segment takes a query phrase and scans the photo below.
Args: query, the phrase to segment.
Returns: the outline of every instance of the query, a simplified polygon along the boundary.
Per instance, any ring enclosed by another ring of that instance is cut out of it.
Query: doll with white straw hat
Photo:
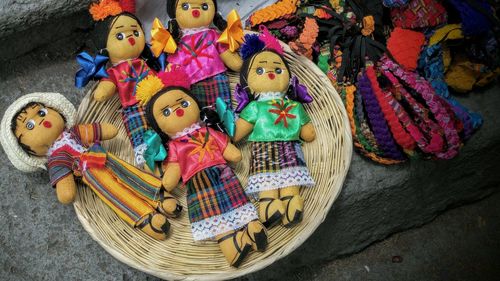
[[[51,186],[55,187],[59,201],[64,204],[72,203],[76,196],[76,186],[75,177],[81,177],[82,181],[96,193],[117,215],[133,227],[140,229],[155,239],[165,240],[170,225],[166,216],[177,216],[181,210],[176,201],[166,197],[160,179],[136,168],[108,152],[100,145],[100,141],[112,139],[117,135],[117,128],[110,124],[74,124],[76,111],[73,105],[63,96],[57,93],[32,93],[19,98],[8,107],[1,121],[0,130],[0,142],[11,163],[18,169],[24,172],[34,172],[41,169],[48,169]]]

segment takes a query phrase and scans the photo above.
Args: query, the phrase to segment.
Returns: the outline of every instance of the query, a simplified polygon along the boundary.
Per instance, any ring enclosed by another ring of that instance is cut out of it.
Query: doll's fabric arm
[[[253,130],[254,125],[245,120],[241,118],[239,118],[236,122],[236,128],[235,133],[233,139],[236,142],[238,142],[244,138],[252,132]]]
[[[306,142],[311,142],[315,140],[316,136],[315,128],[311,122],[308,123],[301,127],[300,136],[300,138],[304,140]]]
[[[253,131],[254,125],[257,121],[259,114],[259,109],[257,103],[254,101],[252,101],[243,109],[239,116],[239,118],[236,122],[236,128],[235,133],[233,139],[235,142],[239,142],[240,140],[244,138],[248,135]]]
[[[223,156],[225,160],[236,163],[241,161],[242,159],[242,154],[240,150],[234,145],[232,143],[228,143],[228,144],[223,152]]]
[[[63,204],[69,204],[73,202],[74,202],[76,196],[77,190],[76,183],[73,174],[69,174],[59,180],[56,184],[56,192],[58,200]]]
[[[86,124],[77,125],[72,128],[73,132],[78,136],[84,145],[89,146],[94,143],[98,141],[104,140],[108,140],[113,138],[117,135],[118,131],[114,125],[107,123],[100,124],[96,123]]]
[[[305,110],[302,104],[299,104],[298,108],[301,127],[300,134],[300,138],[306,142],[311,142],[315,140],[316,136],[316,134],[314,126],[311,122],[311,120],[309,116]]]
[[[99,82],[99,83],[93,94],[95,100],[99,102],[103,102],[108,100],[109,99],[115,94],[116,90],[116,85],[110,80],[104,79]]]
[[[166,166],[164,170],[164,174],[162,180],[162,184],[165,189],[169,192],[170,192],[176,187],[179,182],[181,178],[181,172],[180,165],[175,162],[171,162],[166,164]]]
[[[238,73],[241,69],[243,62],[240,56],[237,52],[231,52],[230,50],[226,50],[220,54],[220,57],[226,66],[230,69]]]

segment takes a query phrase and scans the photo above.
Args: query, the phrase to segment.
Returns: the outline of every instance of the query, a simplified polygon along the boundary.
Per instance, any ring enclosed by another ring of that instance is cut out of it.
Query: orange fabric
[[[252,26],[258,25],[259,24],[277,19],[286,15],[292,14],[296,12],[297,8],[297,4],[298,0],[282,0],[274,4],[266,7],[255,12],[250,18],[250,22]]]
[[[295,53],[301,54],[310,59],[312,59],[312,48],[317,38],[319,31],[319,27],[315,19],[311,18],[306,18],[303,30],[299,38],[294,42],[289,42],[289,45]]]
[[[119,2],[112,0],[103,0],[99,2],[91,4],[89,11],[95,21],[100,21],[105,19],[110,16],[114,16],[120,14],[122,11],[122,9],[119,3]]]
[[[370,36],[375,30],[375,22],[373,16],[370,15],[363,18],[363,28],[361,31],[361,33],[365,36]]]

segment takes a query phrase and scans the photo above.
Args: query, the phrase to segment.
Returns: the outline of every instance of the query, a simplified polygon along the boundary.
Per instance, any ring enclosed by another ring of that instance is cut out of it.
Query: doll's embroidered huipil
[[[229,137],[220,132],[199,124],[194,124],[168,142],[169,147],[167,163],[178,163],[180,167],[182,180],[187,190],[187,204],[192,233],[195,241],[215,239],[217,235],[240,229],[245,226],[251,221],[258,218],[255,207],[248,198],[237,177],[222,155],[229,142]]]
[[[239,117],[252,124],[254,128],[248,139],[251,143],[251,161],[247,192],[257,197],[259,192],[294,186],[303,186],[310,187],[314,185],[314,181],[311,176],[305,162],[301,146],[300,135],[302,126],[310,122],[310,118],[301,103],[284,97],[283,93],[260,93],[256,101],[251,102],[244,108]]]

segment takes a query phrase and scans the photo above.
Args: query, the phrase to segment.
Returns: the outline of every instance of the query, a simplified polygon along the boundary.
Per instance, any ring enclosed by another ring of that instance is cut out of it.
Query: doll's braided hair
[[[109,16],[103,20],[95,22],[94,33],[94,39],[93,41],[97,49],[98,54],[105,56],[109,56],[106,49],[108,35],[112,27],[116,21],[120,16],[126,16],[136,20],[139,24],[142,30],[143,28],[142,24],[138,17],[133,14],[129,12],[123,12],[115,16]],[[143,51],[139,57],[144,60],[151,69],[158,71],[161,69],[161,65],[157,58],[155,57],[147,44],[146,45]]]
[[[167,7],[167,13],[170,18],[168,29],[174,38],[178,39],[181,37],[180,28],[177,22],[176,17],[176,10],[177,4],[179,0],[167,0],[166,9]],[[218,11],[217,6],[217,0],[212,0],[214,4],[215,9],[215,13],[213,23],[220,31],[224,30],[227,26],[227,22],[223,17]]]

